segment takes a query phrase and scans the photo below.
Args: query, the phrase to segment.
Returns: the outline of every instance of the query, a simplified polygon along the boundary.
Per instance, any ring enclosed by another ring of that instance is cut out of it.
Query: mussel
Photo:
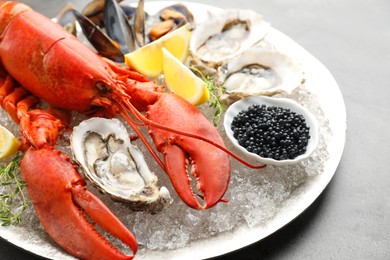
[[[118,44],[109,37],[95,24],[88,18],[84,15],[75,10],[73,12],[84,34],[88,40],[92,45],[102,56],[110,59],[117,62],[124,62],[123,54]]]
[[[145,19],[144,4],[144,0],[139,0],[137,10],[134,15],[134,33],[135,39],[138,45],[140,46],[144,46],[145,44]]]
[[[157,13],[158,19],[157,23],[156,21],[150,30],[149,35],[150,40],[152,41],[156,40],[169,32],[174,30],[178,28],[187,23],[191,23],[190,24],[192,28],[194,23],[194,18],[192,14],[186,6],[182,4],[175,4],[164,8]]]
[[[81,12],[81,13],[87,17],[95,24],[100,27],[104,27],[104,12],[105,0],[93,0],[86,5]],[[123,1],[121,0],[117,0],[118,3]]]
[[[133,28],[130,24],[124,12],[119,5],[115,0],[106,0],[104,8],[104,23],[107,34],[110,38],[119,43],[122,53],[127,53],[135,50],[136,48]]]
[[[121,0],[93,0],[80,12],[76,11],[73,6],[68,6],[61,15],[65,22],[65,14],[73,13],[85,36],[94,48],[103,56],[117,62],[124,62],[124,54],[131,52],[143,46],[148,43],[157,39],[169,32],[178,28],[187,23],[191,23],[193,28],[194,19],[192,14],[184,4],[175,4],[164,8],[152,16],[144,11],[144,0],[139,0],[137,8],[126,4],[119,4]],[[57,17],[57,21],[61,20]]]

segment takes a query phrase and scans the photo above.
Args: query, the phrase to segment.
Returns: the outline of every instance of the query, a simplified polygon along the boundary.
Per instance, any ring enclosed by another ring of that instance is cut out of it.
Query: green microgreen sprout
[[[28,201],[24,189],[26,184],[20,177],[20,162],[23,156],[19,151],[12,159],[7,165],[0,165],[0,221],[2,226],[18,225],[21,221],[22,215],[28,205]]]
[[[210,95],[209,106],[215,109],[214,115],[212,121],[215,127],[216,126],[217,126],[220,120],[223,113],[226,109],[226,106],[221,102],[220,95],[216,94],[219,90],[217,86],[216,88],[215,82],[213,78],[209,76],[205,76],[198,68],[192,66],[191,69],[196,74],[204,81],[208,90]]]

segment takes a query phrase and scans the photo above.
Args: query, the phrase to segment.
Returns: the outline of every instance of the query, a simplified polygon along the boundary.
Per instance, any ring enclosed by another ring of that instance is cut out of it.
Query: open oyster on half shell
[[[210,67],[216,67],[226,60],[234,56],[239,54],[264,38],[270,28],[270,24],[264,20],[262,16],[251,10],[235,9],[228,9],[212,15],[208,21],[197,26],[197,28],[192,32],[190,49],[193,59],[198,63],[200,62],[205,64]]]
[[[265,95],[268,96],[283,92],[290,93],[297,87],[304,82],[304,73],[302,67],[294,60],[288,56],[276,50],[257,46],[250,48],[239,55],[225,62],[218,68],[217,79],[217,84],[222,87],[225,95],[224,99],[228,98],[234,100],[240,99],[249,96]]]
[[[149,169],[142,154],[137,147],[131,144],[129,136],[126,129],[118,119],[92,118],[82,122],[74,128],[71,138],[71,147],[75,161],[79,164],[90,181],[102,192],[109,195],[113,200],[128,203],[133,210],[145,211],[156,213],[161,210],[166,204],[171,202],[171,198],[168,190],[164,187],[159,188],[157,184],[158,179]]]

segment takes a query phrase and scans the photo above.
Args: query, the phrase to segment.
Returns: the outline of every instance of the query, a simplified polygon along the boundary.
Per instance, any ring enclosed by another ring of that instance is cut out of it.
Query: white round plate
[[[313,201],[317,198],[329,183],[335,172],[341,158],[345,143],[346,127],[346,112],[344,102],[339,87],[331,74],[324,65],[294,41],[276,29],[272,28],[266,38],[279,49],[297,60],[303,67],[306,79],[305,86],[316,98],[327,120],[332,134],[327,141],[327,150],[329,154],[321,173],[311,177],[297,188],[284,202],[277,214],[265,223],[250,228],[246,225],[238,226],[231,231],[207,237],[204,239],[193,241],[186,247],[173,250],[151,251],[147,250],[136,255],[138,259],[201,259],[221,255],[241,248],[265,238],[290,222],[311,205]],[[21,227],[4,227],[0,226],[1,237],[26,250],[41,256],[53,259],[74,259],[54,243],[46,234],[38,233],[32,228],[28,229]],[[207,5],[187,2],[183,2],[194,14],[196,21],[205,21],[209,11],[215,12],[221,9]],[[149,2],[145,4],[146,10],[152,13],[174,2]]]

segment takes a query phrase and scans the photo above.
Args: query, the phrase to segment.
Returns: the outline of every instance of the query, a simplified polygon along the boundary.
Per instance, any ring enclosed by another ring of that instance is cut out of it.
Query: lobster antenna
[[[146,125],[158,128],[167,131],[185,136],[203,141],[208,143],[221,150],[248,167],[255,169],[259,169],[264,168],[267,164],[258,165],[254,165],[248,162],[229,150],[225,147],[215,142],[200,135],[185,132],[168,127],[154,122],[147,118],[141,113],[128,101],[124,100],[126,106],[132,113],[135,117]],[[125,119],[129,118],[136,126],[141,124],[137,124],[131,120],[130,116],[126,114]],[[127,111],[121,102],[120,104],[122,111]],[[149,148],[151,144],[143,142]],[[147,142],[145,138],[142,135],[142,140]],[[135,130],[139,135],[139,129]]]
[[[150,152],[161,168],[165,171],[166,171],[166,168],[164,164],[161,160],[160,158],[141,132],[139,128],[136,126],[144,126],[141,124],[137,123],[125,112],[121,112],[122,117],[127,121],[142,141],[146,147]],[[125,111],[127,110],[122,110]]]

